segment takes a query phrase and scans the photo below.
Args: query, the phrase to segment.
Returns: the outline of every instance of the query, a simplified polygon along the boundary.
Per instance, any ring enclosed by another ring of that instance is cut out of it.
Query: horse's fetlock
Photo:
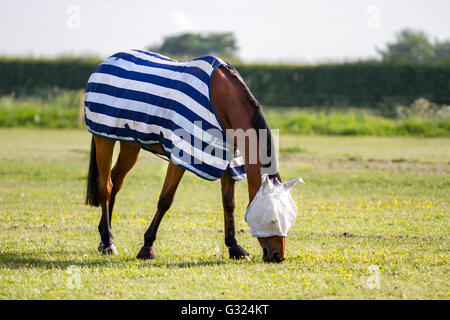
[[[243,247],[237,244],[229,248],[229,258],[232,259],[246,259],[246,257],[250,255]]]
[[[225,236],[225,242],[226,246],[230,248],[231,247],[238,245],[238,241],[236,237],[237,236],[231,235],[227,235],[229,236]]]

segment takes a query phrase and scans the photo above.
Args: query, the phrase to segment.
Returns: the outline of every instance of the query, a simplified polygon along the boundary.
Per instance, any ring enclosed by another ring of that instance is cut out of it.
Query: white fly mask
[[[289,191],[298,181],[304,184],[303,178],[298,178],[285,183],[279,183],[273,184],[266,173],[262,177],[262,183],[260,188],[252,201],[248,207],[245,214],[245,220],[249,225],[251,229],[253,238],[254,237],[286,236],[296,219],[297,209]]]

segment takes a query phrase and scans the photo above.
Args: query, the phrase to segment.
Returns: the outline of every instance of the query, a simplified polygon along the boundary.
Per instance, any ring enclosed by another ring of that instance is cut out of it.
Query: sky
[[[215,1],[211,0],[168,1],[132,0],[68,0],[16,0],[12,1],[0,0],[0,55],[25,56],[92,55],[106,57],[118,51],[130,49],[143,49],[150,45],[161,43],[164,36],[187,32],[233,32],[237,38],[240,58],[247,62],[297,62],[310,63],[353,60],[379,57],[377,49],[385,48],[386,43],[394,41],[396,32],[404,28],[423,29],[431,38],[441,40],[450,39],[450,0],[407,1],[403,0],[380,1],[352,0],[327,1],[321,0],[306,1],[268,0],[251,1],[239,0]]]

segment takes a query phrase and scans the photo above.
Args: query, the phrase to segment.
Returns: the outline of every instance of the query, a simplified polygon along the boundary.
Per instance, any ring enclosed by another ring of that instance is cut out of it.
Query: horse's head
[[[282,262],[285,258],[286,236],[270,236],[268,237],[257,237],[263,250],[263,260],[269,262]]]
[[[285,183],[281,183],[277,181],[273,182],[266,174],[262,176],[262,183],[260,188],[252,201],[249,205],[245,215],[245,220],[249,225],[252,231],[252,235],[258,238],[263,250],[263,257],[264,261],[277,262],[283,261],[285,257],[286,235],[295,221],[297,209],[289,191],[298,181],[304,183],[301,178],[295,179]]]

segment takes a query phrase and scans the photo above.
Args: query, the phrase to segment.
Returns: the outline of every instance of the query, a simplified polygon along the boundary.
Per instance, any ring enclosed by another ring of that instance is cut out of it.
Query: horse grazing
[[[92,134],[90,161],[87,184],[86,205],[101,206],[102,214],[98,229],[101,237],[98,250],[106,254],[117,253],[111,230],[111,222],[114,203],[128,173],[136,163],[141,148],[169,159],[167,171],[154,218],[144,236],[144,244],[137,255],[137,259],[155,259],[156,254],[153,246],[161,220],[169,209],[180,181],[186,169],[208,180],[221,179],[222,202],[224,211],[225,243],[228,248],[230,258],[242,259],[250,254],[238,243],[235,231],[234,211],[235,207],[235,183],[247,175],[249,202],[250,204],[261,186],[262,169],[273,164],[263,163],[259,154],[263,147],[272,150],[272,136],[261,107],[235,69],[219,58],[208,56],[185,62],[176,61],[155,53],[136,50],[131,50],[113,55],[100,64],[91,76],[86,89],[85,110],[86,125]],[[257,238],[263,248],[263,260],[281,262],[285,256],[285,236],[270,236]],[[263,146],[260,139],[255,143],[233,137],[231,149],[224,142],[225,132],[230,129],[244,132],[266,130],[268,135],[267,144]],[[117,161],[111,171],[113,151],[116,141],[120,141],[120,151]],[[194,142],[181,139],[176,130],[188,131],[193,137]],[[219,132],[215,135],[200,129],[201,137],[197,136],[199,124]],[[275,183],[281,183],[281,179],[276,169],[268,177]],[[252,161],[251,147],[256,147],[258,154]],[[216,155],[221,147],[228,156]],[[216,151],[205,155],[213,144]],[[242,158],[238,151],[243,151]]]

